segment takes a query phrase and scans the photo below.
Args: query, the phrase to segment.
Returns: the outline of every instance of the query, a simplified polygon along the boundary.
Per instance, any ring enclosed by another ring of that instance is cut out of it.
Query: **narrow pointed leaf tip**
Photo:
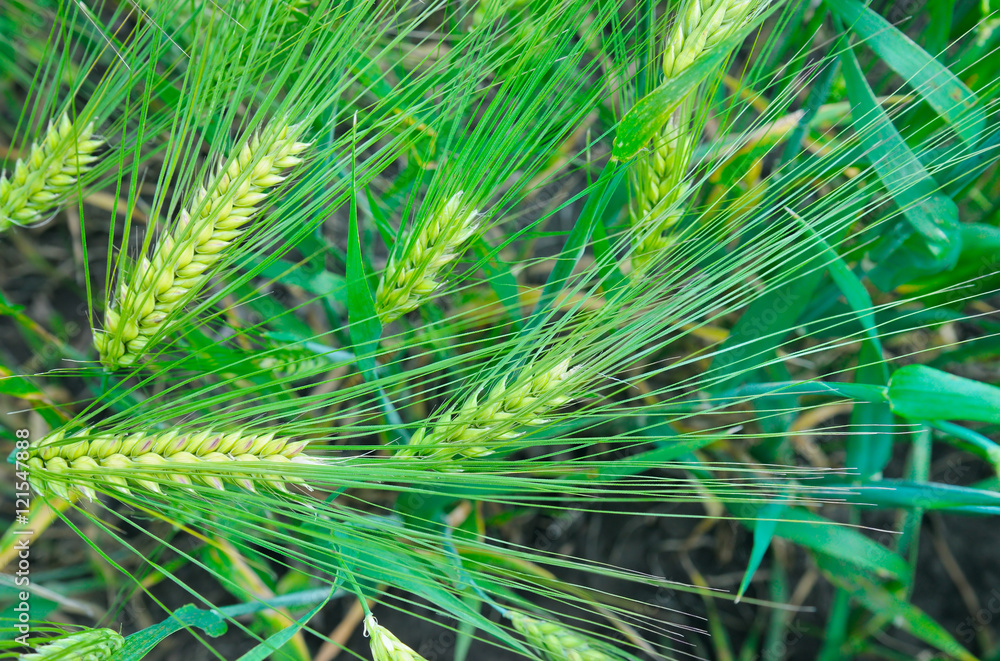
[[[104,331],[95,331],[94,341],[102,363],[110,369],[131,365],[143,356],[151,340],[169,329],[172,317],[206,285],[213,269],[248,228],[275,187],[286,179],[286,171],[300,164],[302,160],[299,156],[309,145],[298,140],[304,126],[280,121],[271,125],[243,145],[239,155],[228,167],[217,172],[209,190],[201,189],[188,209],[183,210],[176,224],[163,234],[149,258],[142,257],[131,273],[120,281],[117,300],[107,309]]]
[[[28,464],[32,486],[41,493],[50,491],[67,500],[81,495],[94,500],[98,485],[105,485],[125,495],[130,495],[133,487],[160,494],[160,482],[167,480],[183,485],[192,485],[192,478],[209,487],[222,490],[227,482],[254,492],[256,483],[263,483],[279,491],[287,491],[285,483],[303,484],[299,479],[253,468],[258,462],[281,463],[315,463],[314,459],[300,455],[307,442],[276,437],[274,433],[252,433],[241,431],[222,433],[211,431],[115,434],[85,430],[73,435],[60,430],[40,439],[29,446]]]

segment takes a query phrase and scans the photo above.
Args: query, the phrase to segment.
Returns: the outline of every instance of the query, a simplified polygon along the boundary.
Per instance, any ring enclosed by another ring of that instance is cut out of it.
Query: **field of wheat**
[[[721,661],[1000,659],[1000,315],[1000,126],[992,114],[1000,87],[1000,6],[993,0],[668,0],[0,0],[0,453],[0,659],[118,661],[158,660],[595,661],[710,659]]]

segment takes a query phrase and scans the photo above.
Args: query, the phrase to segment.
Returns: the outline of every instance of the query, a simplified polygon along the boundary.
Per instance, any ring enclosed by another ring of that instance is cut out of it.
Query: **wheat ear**
[[[252,433],[241,431],[225,433],[211,431],[116,434],[98,433],[88,430],[70,435],[60,429],[29,445],[30,480],[35,489],[42,493],[50,491],[67,500],[79,494],[94,500],[96,483],[106,483],[127,496],[134,486],[160,494],[159,480],[166,479],[184,485],[192,484],[189,474],[203,484],[221,490],[225,481],[254,492],[254,476],[265,484],[280,491],[286,491],[285,483],[303,483],[297,478],[271,476],[253,468],[252,463],[315,463],[311,458],[300,455],[307,442],[278,437],[273,433]],[[241,469],[213,472],[213,468],[222,466]]]
[[[253,360],[254,365],[260,369],[269,371],[279,378],[292,378],[312,375],[331,368],[331,363],[326,357],[307,350],[283,349],[268,350],[265,356]]]
[[[114,655],[124,646],[125,641],[123,637],[113,630],[104,628],[86,630],[59,637],[49,642],[40,643],[35,645],[34,652],[19,656],[19,661],[110,661]]]
[[[131,365],[142,355],[153,336],[169,328],[171,315],[180,309],[207,284],[212,269],[245,231],[275,187],[284,181],[286,171],[301,163],[299,155],[309,144],[297,141],[304,127],[277,121],[246,143],[237,158],[226,168],[218,171],[209,190],[201,189],[191,206],[191,211],[183,210],[177,223],[160,238],[150,257],[141,258],[130,276],[120,283],[117,301],[107,310],[104,331],[95,333],[94,341],[103,363],[110,368]]]
[[[516,630],[521,633],[532,646],[539,650],[548,661],[618,661],[623,657],[614,655],[598,646],[594,640],[554,622],[536,619],[516,611],[508,611],[507,615]]]
[[[90,123],[79,131],[70,120],[68,114],[64,113],[56,123],[50,122],[41,144],[33,143],[25,160],[18,159],[10,179],[6,175],[0,176],[0,231],[4,231],[12,225],[25,225],[43,220],[46,212],[62,204],[71,195],[79,180],[87,171],[96,158],[92,153],[102,144],[101,140],[93,138],[94,124]]]
[[[374,661],[426,661],[423,657],[402,642],[390,631],[378,623],[375,617],[370,614],[366,618],[364,624],[364,633],[368,637]]]
[[[433,426],[420,428],[413,435],[409,444],[397,452],[396,456],[447,460],[459,455],[474,458],[489,455],[494,451],[490,446],[519,437],[523,432],[517,431],[517,427],[534,426],[547,422],[542,416],[570,401],[570,397],[560,394],[565,382],[574,372],[570,357],[546,371],[524,375],[510,384],[505,376],[482,398],[482,390],[474,392],[460,407],[445,411]]]
[[[633,226],[642,228],[644,236],[637,242],[634,261],[640,266],[672,244],[674,227],[683,214],[683,203],[689,191],[684,181],[696,137],[689,127],[691,118],[689,109],[680,111],[670,119],[656,137],[650,154],[636,166],[633,178],[635,195],[629,210]],[[766,0],[685,0],[666,43],[663,58],[663,72],[666,79],[676,77],[692,66],[697,60],[748,25],[766,4]]]
[[[458,192],[450,198],[441,211],[432,217],[430,221],[418,228],[407,243],[405,251],[400,255],[391,257],[384,271],[376,293],[376,306],[378,314],[383,323],[388,323],[415,309],[439,287],[438,278],[441,270],[457,257],[459,249],[479,230],[478,210],[465,211],[462,204],[462,192]]]

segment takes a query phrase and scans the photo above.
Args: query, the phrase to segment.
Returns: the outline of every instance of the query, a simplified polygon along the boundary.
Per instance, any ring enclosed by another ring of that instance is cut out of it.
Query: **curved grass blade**
[[[859,138],[879,179],[905,216],[912,230],[918,235],[903,243],[903,248],[913,252],[917,268],[927,272],[935,272],[953,267],[961,250],[957,205],[941,191],[940,187],[912,152],[879,103],[865,79],[852,49],[845,49],[840,56],[855,125],[860,133]],[[876,284],[884,290],[911,276],[895,270],[883,275]],[[882,260],[898,260],[898,257],[885,255]]]
[[[859,356],[856,380],[865,383],[887,385],[889,377],[888,369],[883,359],[882,347],[875,324],[872,299],[859,279],[838,254],[816,232],[793,213],[793,217],[800,221],[816,242],[833,280],[842,293],[864,329],[866,338],[863,342]],[[851,419],[852,425],[864,430],[864,434],[850,435],[847,444],[846,465],[856,468],[864,478],[879,474],[890,461],[892,450],[892,437],[889,432],[893,421],[891,409],[886,403],[859,403],[854,406]]]
[[[820,555],[834,558],[882,577],[906,580],[909,575],[909,566],[902,557],[854,529],[845,527],[831,520],[798,507],[788,507],[780,520],[775,521],[773,535],[792,541],[816,552]],[[744,524],[753,529],[762,524],[764,506],[743,503],[726,506],[735,514],[744,518]]]
[[[317,588],[280,596],[266,602],[250,602],[208,610],[198,608],[192,604],[185,605],[177,610],[166,620],[127,636],[125,646],[114,656],[114,661],[139,661],[166,637],[177,631],[194,627],[200,628],[211,637],[222,636],[227,630],[227,619],[275,608],[309,605],[318,602],[326,603],[334,594],[331,588]]]
[[[868,504],[882,508],[916,508],[932,510],[944,510],[972,514],[1000,514],[1000,493],[971,487],[931,482],[915,482],[907,480],[890,479],[856,484],[856,490],[845,497],[849,502]]]
[[[836,14],[890,67],[912,86],[952,127],[963,141],[971,148],[977,146],[986,121],[986,116],[976,95],[948,69],[880,15],[855,0],[825,0],[825,4]]]
[[[356,170],[352,164],[352,183],[350,199],[350,213],[347,260],[346,285],[350,337],[353,344],[359,367],[365,375],[366,379],[374,378],[375,362],[375,355],[382,330],[367,276],[360,238],[357,204],[357,193]]]
[[[615,189],[627,170],[610,160],[606,165],[601,176],[589,194],[585,205],[569,234],[548,278],[531,317],[522,330],[522,334],[526,334],[536,328],[551,311],[550,307],[568,280],[590,242],[604,210],[607,206]]]
[[[816,561],[823,573],[835,584],[839,585],[869,610],[896,624],[918,638],[957,659],[964,661],[976,661],[976,658],[963,647],[939,624],[920,609],[868,577],[853,570],[850,565],[843,561],[829,557],[817,556]]]
[[[270,636],[238,659],[238,661],[263,661],[269,658],[296,635],[329,600],[330,595],[293,624],[282,630]]]
[[[727,40],[721,44],[714,50],[700,59],[680,75],[667,80],[636,103],[620,122],[613,146],[612,157],[620,161],[626,161],[634,156],[647,145],[691,91],[713,72],[717,72],[730,53],[731,47],[742,41],[743,36],[742,32],[738,37]]]

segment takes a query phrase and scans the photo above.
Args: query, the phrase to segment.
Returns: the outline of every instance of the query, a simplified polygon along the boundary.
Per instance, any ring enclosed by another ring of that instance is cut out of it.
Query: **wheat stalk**
[[[564,384],[575,371],[570,365],[572,359],[568,358],[551,368],[534,374],[529,373],[509,384],[507,377],[501,379],[483,399],[481,390],[477,390],[458,408],[454,408],[444,413],[433,426],[420,428],[413,435],[409,444],[395,454],[399,457],[421,457],[446,461],[458,455],[474,458],[488,455],[493,452],[490,446],[519,437],[523,432],[516,431],[516,427],[535,426],[547,422],[542,416],[570,401],[569,397],[561,394]]]
[[[93,499],[96,495],[94,487],[98,480],[109,484],[127,496],[134,485],[157,494],[161,492],[158,482],[148,478],[156,477],[191,486],[188,474],[193,472],[198,481],[212,488],[223,490],[225,481],[255,492],[254,480],[246,475],[260,475],[250,464],[262,462],[279,463],[314,463],[314,459],[299,455],[308,442],[278,437],[273,433],[223,432],[210,431],[115,434],[86,430],[69,436],[65,430],[59,430],[29,445],[28,465],[32,484],[41,494],[49,490],[67,500],[78,494]],[[285,482],[302,484],[300,479],[283,476],[262,478],[263,483],[280,491],[286,491]],[[239,471],[225,470],[213,475],[212,468],[222,466],[240,467]]]
[[[688,106],[671,117],[656,137],[650,153],[645,159],[640,159],[633,173],[635,195],[630,206],[630,215],[633,226],[642,229],[642,236],[637,242],[634,260],[636,266],[640,268],[657,254],[670,247],[674,228],[683,214],[683,204],[690,191],[684,182],[696,136],[690,128],[692,109]],[[766,4],[766,0],[685,0],[665,45],[663,57],[663,74],[667,79],[679,76],[703,56],[737,33],[752,21]]]
[[[64,113],[56,123],[50,122],[42,144],[33,143],[25,160],[18,159],[10,179],[5,174],[0,177],[0,233],[13,225],[23,225],[43,220],[46,212],[60,205],[71,195],[79,180],[87,171],[96,159],[93,153],[103,142],[98,139],[93,139],[94,123],[87,124],[82,130],[78,130],[70,120],[68,114]]]
[[[390,631],[379,624],[374,616],[370,614],[366,618],[364,624],[364,633],[368,637],[374,661],[426,661],[423,657],[402,642]]]
[[[63,636],[49,642],[40,642],[34,646],[34,652],[19,656],[19,661],[110,661],[114,655],[124,646],[125,641],[123,637],[113,630],[105,628],[80,631]]]
[[[478,210],[464,211],[461,191],[451,197],[440,212],[433,216],[429,222],[416,229],[401,256],[391,256],[376,292],[376,308],[382,323],[388,323],[415,309],[439,287],[438,277],[441,270],[457,257],[459,249],[478,231]]]
[[[141,356],[154,336],[169,329],[171,315],[196,295],[207,283],[212,269],[222,258],[229,247],[240,237],[259,211],[273,189],[284,181],[287,170],[301,163],[299,155],[308,145],[297,140],[304,127],[278,121],[246,143],[237,158],[225,169],[220,168],[209,192],[202,188],[191,205],[191,211],[183,210],[171,231],[162,236],[149,258],[141,257],[130,278],[121,281],[117,301],[106,312],[104,331],[95,331],[94,342],[103,363],[110,368],[131,365]]]
[[[541,651],[543,656],[550,661],[617,661],[622,657],[614,655],[598,646],[595,641],[555,622],[536,619],[516,611],[508,611],[506,614],[517,631],[521,633],[532,646]]]

